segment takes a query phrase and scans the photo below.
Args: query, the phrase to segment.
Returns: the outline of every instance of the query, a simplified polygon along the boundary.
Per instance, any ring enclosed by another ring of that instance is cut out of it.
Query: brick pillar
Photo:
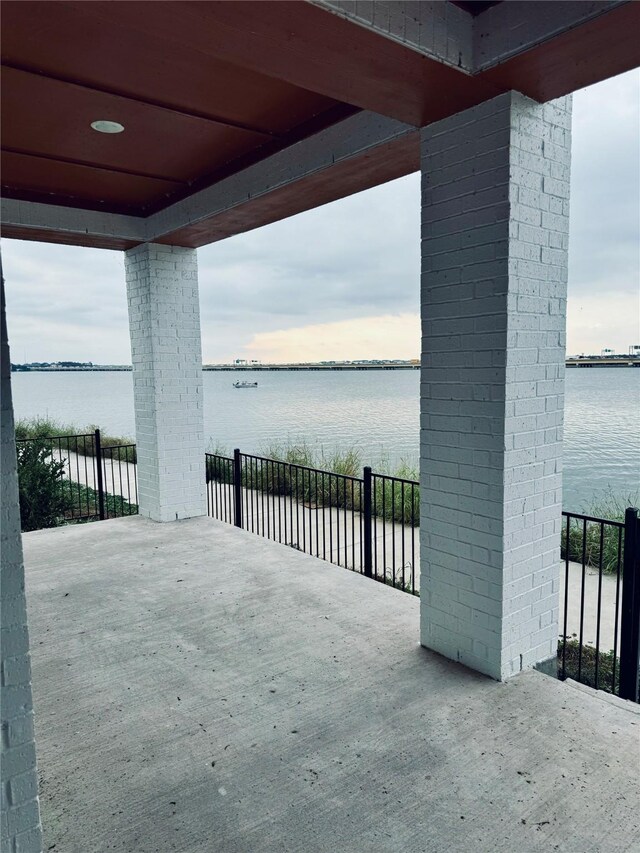
[[[513,91],[422,130],[422,263],[421,488],[421,644],[500,680],[555,656],[557,649],[562,446],[571,114],[570,97],[542,106]]]
[[[206,514],[203,408],[203,385],[196,250],[153,244],[143,244],[126,252],[125,257],[133,372],[140,514],[157,521],[168,521]]]
[[[1,794],[0,849],[9,853],[18,850],[27,853],[40,853],[42,846],[33,722],[31,676],[17,475],[15,438],[10,375],[10,357],[6,321],[4,285],[2,280],[1,289],[1,404],[0,443],[1,460],[0,519],[0,575],[1,621],[0,642],[1,734]]]

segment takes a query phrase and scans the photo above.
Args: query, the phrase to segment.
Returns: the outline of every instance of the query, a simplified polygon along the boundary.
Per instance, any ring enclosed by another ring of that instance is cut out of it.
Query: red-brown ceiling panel
[[[303,0],[240,0],[207,2],[166,0],[155,5],[154,14],[150,16],[146,2],[119,2],[116,7],[119,24],[138,33],[139,39],[162,38],[171,52],[179,53],[188,50],[201,57],[208,57],[319,93],[339,101],[420,126],[478,103],[501,92],[495,86],[412,50],[395,41]],[[83,4],[86,13],[100,17],[107,26],[113,15],[114,3],[91,2]]]
[[[120,2],[15,2],[8,0],[3,3],[2,62],[9,64],[193,113],[280,135],[333,106],[337,101],[217,59],[197,49],[187,41],[181,42],[171,24],[176,18],[187,31],[201,29],[204,22],[183,3],[167,2],[159,4]],[[167,22],[166,28],[152,32],[150,15]],[[130,26],[130,17],[143,22],[144,32]]]
[[[269,137],[96,91],[33,74],[5,68],[3,72],[2,123],[2,143],[4,148],[106,167],[176,181],[190,181],[263,144]],[[91,128],[91,121],[106,119],[124,124],[125,132],[118,134],[101,134]]]
[[[159,204],[182,186],[172,182],[94,168],[60,161],[3,151],[1,157],[1,174],[3,195],[41,201],[47,201],[62,204],[86,203],[98,209],[102,206],[107,210],[119,210],[129,212],[133,209],[140,208],[150,203]]]

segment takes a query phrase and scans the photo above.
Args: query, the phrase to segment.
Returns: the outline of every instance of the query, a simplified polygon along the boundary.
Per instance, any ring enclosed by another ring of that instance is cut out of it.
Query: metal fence
[[[233,457],[207,453],[205,461],[208,515],[419,596],[419,483],[375,472],[365,466],[362,477],[326,471],[236,451]],[[639,700],[640,632],[640,522],[637,509],[629,508],[623,522],[564,512],[561,545],[563,567],[560,592],[561,628],[558,649],[558,678],[570,678],[628,699]],[[51,523],[89,521],[137,514],[136,445],[103,446],[99,429],[89,434],[17,439],[23,530],[52,525],[37,521],[42,516],[41,483],[36,479],[51,462],[58,467],[52,478],[59,514]]]
[[[366,466],[362,478],[316,469],[235,451],[233,458],[210,453],[206,456],[208,515],[419,596],[419,483],[374,472]],[[628,509],[624,523],[572,513],[563,513],[561,601],[561,633],[558,646],[558,678],[569,678],[638,702],[638,674],[640,662],[640,523],[637,509]]]
[[[78,522],[99,520],[137,514],[137,481],[135,445],[102,446],[100,430],[91,433],[74,435],[27,438],[16,440],[21,501],[21,513],[23,529],[32,530],[62,522]]]
[[[416,580],[417,530],[419,516],[417,483],[372,472],[370,468],[364,468],[363,478],[322,470],[236,451],[233,458],[212,454],[206,454],[208,515],[309,554],[413,593],[417,594]]]
[[[640,525],[637,508],[628,508],[623,523],[574,513],[563,513],[561,554],[564,564],[561,595],[562,603],[562,630],[558,651],[558,672],[560,679],[570,678],[624,698],[638,700],[640,608]]]
[[[416,561],[418,557],[419,495],[419,486],[417,482],[372,472],[367,467],[364,472],[365,486],[367,478],[371,477],[371,511],[368,523],[372,526],[367,538],[372,544],[373,577],[415,595],[419,594],[417,583]]]

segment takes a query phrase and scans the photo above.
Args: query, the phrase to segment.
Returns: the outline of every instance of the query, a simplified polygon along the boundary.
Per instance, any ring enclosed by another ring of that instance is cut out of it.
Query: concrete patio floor
[[[61,853],[184,851],[232,853],[322,851],[353,853],[376,851],[637,851],[640,796],[637,772],[639,717],[635,711],[531,671],[500,685],[423,649],[418,645],[418,599],[329,564],[207,518],[161,525],[133,517],[24,535],[45,850]]]

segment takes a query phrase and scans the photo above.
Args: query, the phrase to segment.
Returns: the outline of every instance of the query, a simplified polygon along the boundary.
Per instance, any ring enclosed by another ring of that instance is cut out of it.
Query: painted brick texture
[[[540,105],[513,91],[422,130],[422,240],[421,509],[422,563],[421,644],[500,680],[555,655],[557,643],[562,446],[569,197],[571,98]]]
[[[30,661],[18,492],[15,437],[10,377],[10,356],[7,336],[4,287],[2,283],[1,312],[1,415],[0,438],[1,465],[0,524],[0,563],[1,617],[0,624],[1,756],[1,780],[0,850],[10,853],[38,853],[42,849],[34,736]]]
[[[138,468],[139,513],[156,521],[168,521],[206,514],[204,466],[203,385],[196,250],[153,244],[143,244],[125,253],[125,261],[132,355]]]
[[[406,2],[402,0],[334,0],[311,0],[316,4],[360,25],[377,31],[385,36],[425,55],[455,67],[473,71],[473,18],[461,9],[441,0],[421,0],[417,2]]]
[[[536,3],[515,2],[501,3],[488,9],[474,20],[474,37],[473,68],[476,72],[504,61],[508,58],[546,40],[581,24],[610,10],[617,3],[610,0],[583,0],[577,3],[572,0],[536,0]]]

